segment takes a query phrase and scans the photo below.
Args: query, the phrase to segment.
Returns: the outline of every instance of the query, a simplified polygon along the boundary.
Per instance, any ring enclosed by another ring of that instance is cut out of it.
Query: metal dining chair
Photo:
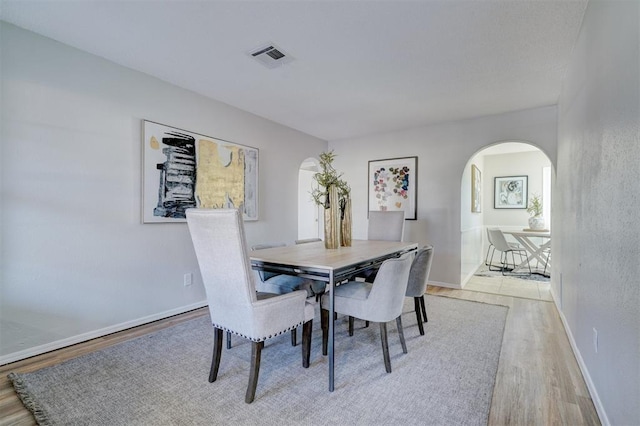
[[[528,258],[527,251],[523,248],[508,243],[502,231],[496,228],[488,229],[491,240],[496,250],[501,252],[501,267],[498,269],[492,269],[493,261],[493,254],[492,253],[489,269],[493,271],[501,271],[502,275],[531,275],[531,267]],[[515,258],[514,253],[518,253],[522,263],[522,255],[526,260],[529,272],[528,274],[519,273],[519,274],[514,272],[516,268]],[[512,268],[509,267],[508,254],[510,253],[512,257]],[[513,273],[506,274],[507,271],[511,271]]]

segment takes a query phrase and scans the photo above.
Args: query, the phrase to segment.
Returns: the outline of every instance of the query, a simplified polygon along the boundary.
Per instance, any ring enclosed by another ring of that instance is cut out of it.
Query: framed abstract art
[[[368,211],[383,211],[404,210],[406,220],[416,220],[417,200],[417,178],[418,156],[411,157],[395,158],[369,161],[368,182]]]
[[[527,209],[528,180],[528,176],[509,176],[507,177],[495,177],[494,188],[494,209]]]
[[[244,220],[258,220],[258,149],[149,121],[143,120],[143,191],[142,222],[148,223],[184,222],[186,218],[185,211],[189,208],[237,208],[244,212]]]

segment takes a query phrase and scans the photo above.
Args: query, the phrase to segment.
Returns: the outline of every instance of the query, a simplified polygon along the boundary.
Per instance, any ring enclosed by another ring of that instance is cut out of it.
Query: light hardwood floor
[[[429,286],[428,294],[502,305],[510,307],[505,327],[503,343],[490,412],[489,425],[600,425],[599,420],[554,304],[550,302],[474,291],[449,289]],[[207,315],[206,308],[191,312],[114,334],[0,367],[0,425],[35,425],[34,419],[22,405],[7,378],[8,372],[28,372],[58,363],[201,315]]]

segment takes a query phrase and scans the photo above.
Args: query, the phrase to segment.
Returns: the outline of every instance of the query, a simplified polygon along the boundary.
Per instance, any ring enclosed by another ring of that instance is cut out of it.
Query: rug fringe
[[[19,374],[11,373],[7,377],[11,382],[16,392],[23,404],[33,415],[38,425],[45,426],[51,425],[53,424],[48,417],[46,413],[31,396],[26,385]]]

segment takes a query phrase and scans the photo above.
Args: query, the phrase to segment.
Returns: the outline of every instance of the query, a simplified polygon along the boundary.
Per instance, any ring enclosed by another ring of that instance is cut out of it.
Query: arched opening
[[[318,207],[311,198],[311,191],[318,185],[313,178],[314,174],[319,172],[319,161],[315,158],[306,158],[299,167],[298,186],[298,234],[297,239],[319,238],[323,238],[323,227],[321,226],[319,205]]]
[[[534,196],[538,196],[542,206],[545,230],[550,230],[551,222],[551,190],[553,186],[552,163],[545,153],[532,144],[524,142],[499,142],[486,147],[475,154],[467,163],[461,182],[461,258],[462,286],[466,289],[515,296],[519,296],[545,300],[551,300],[549,277],[550,262],[542,263],[534,257],[531,264],[534,274],[519,276],[503,276],[501,272],[491,271],[487,264],[487,256],[490,246],[487,236],[487,228],[498,228],[504,231],[508,242],[519,244],[510,233],[524,232],[530,228],[529,218],[533,215],[527,210]],[[514,198],[506,199],[499,186],[505,181],[514,182],[519,186]],[[529,240],[536,246],[542,247],[549,239],[532,236]]]

